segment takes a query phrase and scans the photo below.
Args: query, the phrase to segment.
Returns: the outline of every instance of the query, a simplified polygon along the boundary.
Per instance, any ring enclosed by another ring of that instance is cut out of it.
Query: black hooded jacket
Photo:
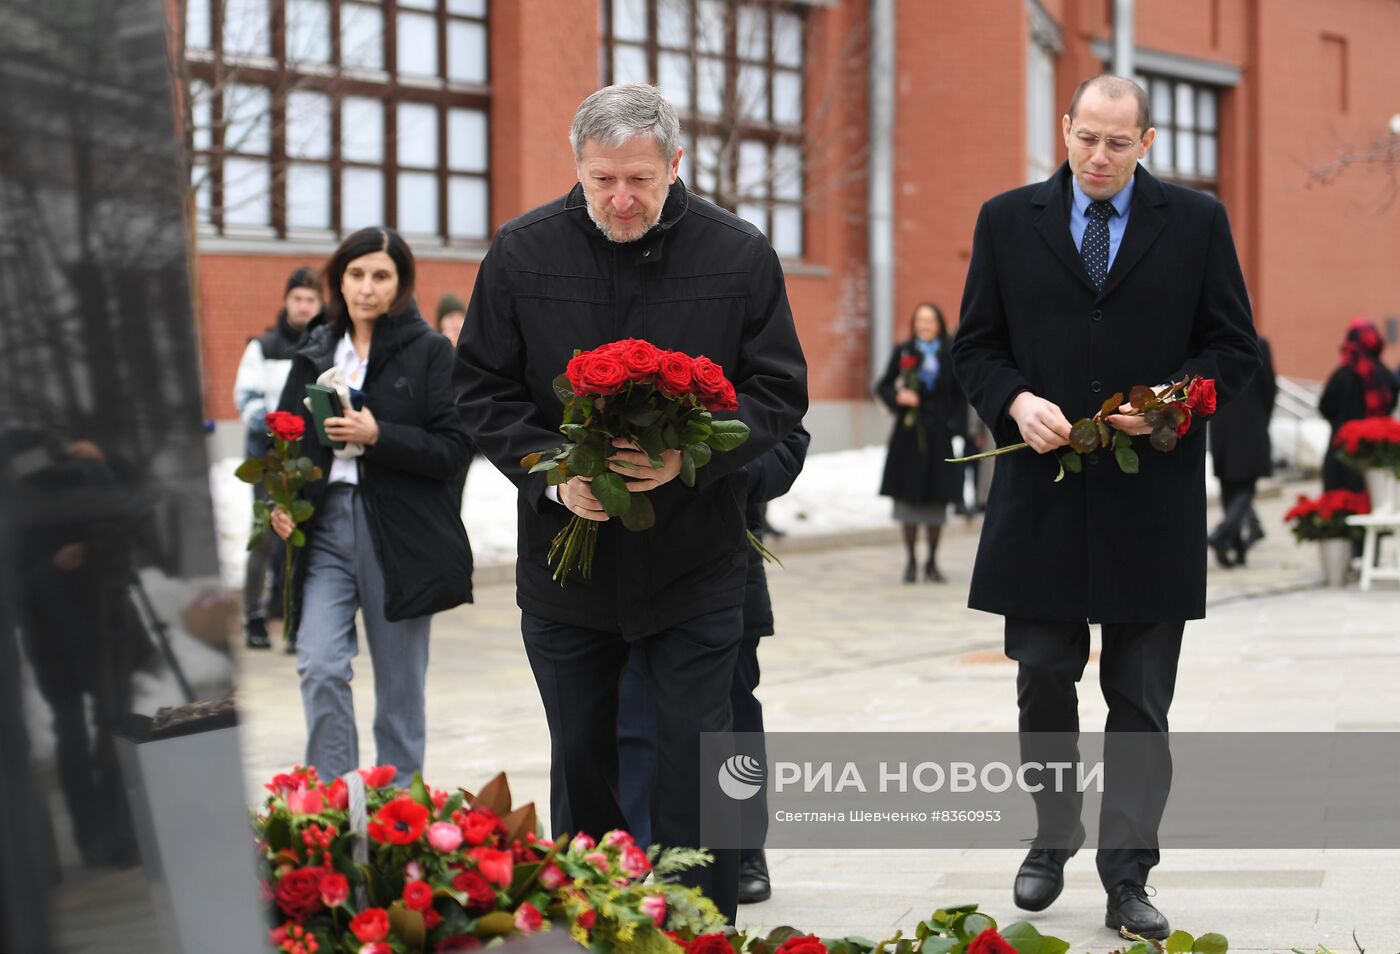
[[[469,443],[452,405],[451,346],[411,306],[404,314],[383,316],[375,322],[362,394],[364,406],[373,413],[380,429],[378,440],[357,459],[360,487],[371,528],[374,549],[385,580],[385,616],[392,621],[438,612],[471,600],[472,557],[452,480],[465,464]],[[300,415],[308,425],[301,452],[312,459],[328,478],[333,460],[331,450],[317,441],[310,412],[304,407],[305,387],[331,366],[342,332],[317,317],[297,351],[279,409]],[[317,506],[329,486],[325,479],[304,486],[303,496]],[[300,602],[305,560],[296,575],[296,598]],[[302,527],[309,536],[316,532],[317,515]]]

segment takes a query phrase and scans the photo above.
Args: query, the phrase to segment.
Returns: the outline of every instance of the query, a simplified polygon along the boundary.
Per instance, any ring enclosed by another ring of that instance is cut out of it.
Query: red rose
[[[665,352],[659,357],[657,374],[658,382],[664,390],[674,395],[684,394],[691,390],[693,378],[692,369],[693,362],[689,356],[679,352]]]
[[[427,827],[429,814],[426,808],[407,798],[397,798],[381,807],[367,826],[369,836],[375,841],[384,844],[407,845],[417,841]]]
[[[431,907],[422,912],[422,916],[426,930],[430,932],[440,925],[442,917],[435,909]]]
[[[654,345],[642,339],[627,339],[616,343],[615,354],[629,370],[633,380],[644,380],[657,373],[662,352]]]
[[[619,856],[618,867],[631,878],[640,879],[653,869],[645,851],[634,845],[626,845]]]
[[[706,357],[701,356],[694,359],[692,363],[692,372],[695,385],[702,398],[711,398],[720,394],[726,381],[722,368]]]
[[[357,954],[393,954],[393,950],[391,946],[383,941],[367,944],[358,949]]]
[[[912,354],[903,354],[899,360],[899,367],[901,371],[910,371],[920,363],[920,359]]]
[[[388,936],[390,926],[387,911],[382,908],[368,908],[353,918],[350,923],[350,930],[359,941],[366,944],[381,941]]]
[[[302,921],[322,908],[322,902],[320,894],[320,883],[324,872],[321,868],[303,867],[286,872],[277,882],[275,889],[275,900],[278,907],[289,917],[297,921]]]
[[[966,949],[966,954],[1016,954],[1015,948],[1008,942],[993,928],[988,928],[980,933],[971,941]]]
[[[345,780],[338,778],[323,790],[327,804],[331,810],[339,811],[346,811],[348,807],[348,789]]]
[[[468,812],[459,824],[465,841],[470,845],[477,846],[485,844],[494,834],[503,831],[503,827],[494,812],[483,808],[477,808]]]
[[[775,954],[828,954],[828,949],[817,936],[801,936],[791,938],[778,947]]]
[[[358,770],[366,786],[370,788],[380,788],[390,785],[397,773],[396,767],[391,765],[382,765],[366,769]]]
[[[576,917],[576,924],[585,931],[592,930],[596,924],[597,918],[596,912],[593,908],[588,907]]]
[[[582,353],[570,360],[565,371],[575,394],[611,395],[620,392],[629,378],[628,369],[619,356],[595,351]]]
[[[689,943],[686,954],[733,954],[733,948],[723,933],[711,933],[698,936]]]
[[[266,415],[265,422],[269,433],[278,440],[293,441],[301,439],[305,431],[305,422],[300,416],[280,411],[273,411]]]
[[[494,907],[497,899],[496,890],[478,871],[468,870],[459,872],[453,879],[452,884],[453,889],[466,894],[468,899],[465,907],[469,913],[480,914],[490,910]]]
[[[345,903],[348,896],[349,887],[348,882],[344,875],[336,872],[331,872],[322,875],[319,884],[319,892],[321,900],[327,907],[335,908]]]
[[[509,887],[513,876],[513,859],[511,853],[483,847],[478,847],[469,852],[469,856],[476,864],[480,872],[486,879],[503,888]]]
[[[296,775],[292,774],[279,773],[273,777],[272,781],[265,785],[266,789],[278,796],[285,796],[288,792],[296,790],[304,784],[303,779]]]
[[[1182,438],[1186,435],[1190,428],[1192,423],[1192,409],[1189,402],[1185,402],[1180,408],[1184,416],[1183,421],[1177,427],[1175,432],[1178,439]]]
[[[406,907],[412,910],[421,912],[431,907],[433,899],[433,890],[425,881],[411,881],[405,884],[403,895],[403,900]]]
[[[1188,386],[1186,401],[1192,410],[1200,416],[1205,417],[1214,413],[1216,409],[1216,399],[1215,384],[1213,379],[1196,377]]]
[[[531,902],[524,902],[517,910],[515,914],[515,925],[517,929],[526,934],[539,931],[543,925],[543,918],[541,913]]]
[[[738,409],[737,395],[733,386],[728,380],[724,380],[719,393],[705,401],[706,408],[711,411],[730,411]]]

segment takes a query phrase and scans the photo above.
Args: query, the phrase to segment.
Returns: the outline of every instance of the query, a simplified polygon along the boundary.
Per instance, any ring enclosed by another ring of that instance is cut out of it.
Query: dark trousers
[[[1097,867],[1106,890],[1125,880],[1142,884],[1158,861],[1157,835],[1170,786],[1172,768],[1168,739],[1168,712],[1174,692],[1184,621],[1153,623],[1104,623],[1099,683],[1108,707],[1104,760],[1104,788],[1100,816]],[[1077,762],[1079,722],[1076,685],[1088,660],[1090,643],[1088,623],[1006,618],[1005,639],[1007,656],[1019,662],[1017,681],[1022,759],[1036,762]],[[1082,796],[1075,791],[1056,792],[1048,785],[1034,797],[1038,827],[1036,843],[1048,847],[1074,847],[1082,838]]]
[[[622,679],[618,725],[620,803],[632,834],[644,845],[651,842],[651,800],[656,760],[656,728],[655,711],[648,682],[646,654],[634,647]],[[761,677],[758,658],[759,636],[745,636],[741,642],[735,666],[730,696],[734,732],[763,734],[762,706],[754,694]],[[763,820],[762,831],[745,830],[741,859],[758,854],[766,837],[767,815],[766,810],[753,813]],[[766,758],[760,740],[758,750],[744,749],[766,765]],[[761,803],[766,802],[766,792],[761,789],[754,799]]]
[[[1221,498],[1224,514],[1222,520],[1211,535],[1219,535],[1219,539],[1242,550],[1246,549],[1245,532],[1249,530],[1249,544],[1262,534],[1258,517],[1254,512],[1253,506],[1256,484],[1256,479],[1221,480]]]
[[[656,752],[651,804],[651,840],[666,846],[699,846],[700,795],[699,734],[731,731],[730,688],[742,633],[742,609],[738,606],[705,614],[630,644],[615,632],[592,630],[522,614],[522,636],[543,702],[551,736],[551,820],[554,835],[584,831],[597,838],[609,830],[628,828],[619,799],[618,721],[620,684],[630,651],[643,652],[655,718]],[[680,881],[700,888],[732,923],[737,909],[738,851],[712,849],[714,863],[682,873]]]

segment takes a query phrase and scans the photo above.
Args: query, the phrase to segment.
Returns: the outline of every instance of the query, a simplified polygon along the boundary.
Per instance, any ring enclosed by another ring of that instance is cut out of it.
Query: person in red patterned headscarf
[[[1341,363],[1328,379],[1319,401],[1319,410],[1331,425],[1333,441],[1338,429],[1346,422],[1367,417],[1390,415],[1397,404],[1397,380],[1380,360],[1385,341],[1376,325],[1363,316],[1352,319],[1340,350]],[[1363,490],[1365,485],[1361,474],[1345,466],[1330,451],[1323,463],[1323,489]]]

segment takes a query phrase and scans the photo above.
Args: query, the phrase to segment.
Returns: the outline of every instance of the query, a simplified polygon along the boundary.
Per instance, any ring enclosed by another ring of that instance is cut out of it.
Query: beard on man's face
[[[608,241],[623,244],[638,241],[659,224],[663,207],[658,206],[654,214],[644,216],[625,223],[617,223],[608,212],[609,206],[604,205],[600,212],[595,206],[591,198],[586,204],[587,215]]]

